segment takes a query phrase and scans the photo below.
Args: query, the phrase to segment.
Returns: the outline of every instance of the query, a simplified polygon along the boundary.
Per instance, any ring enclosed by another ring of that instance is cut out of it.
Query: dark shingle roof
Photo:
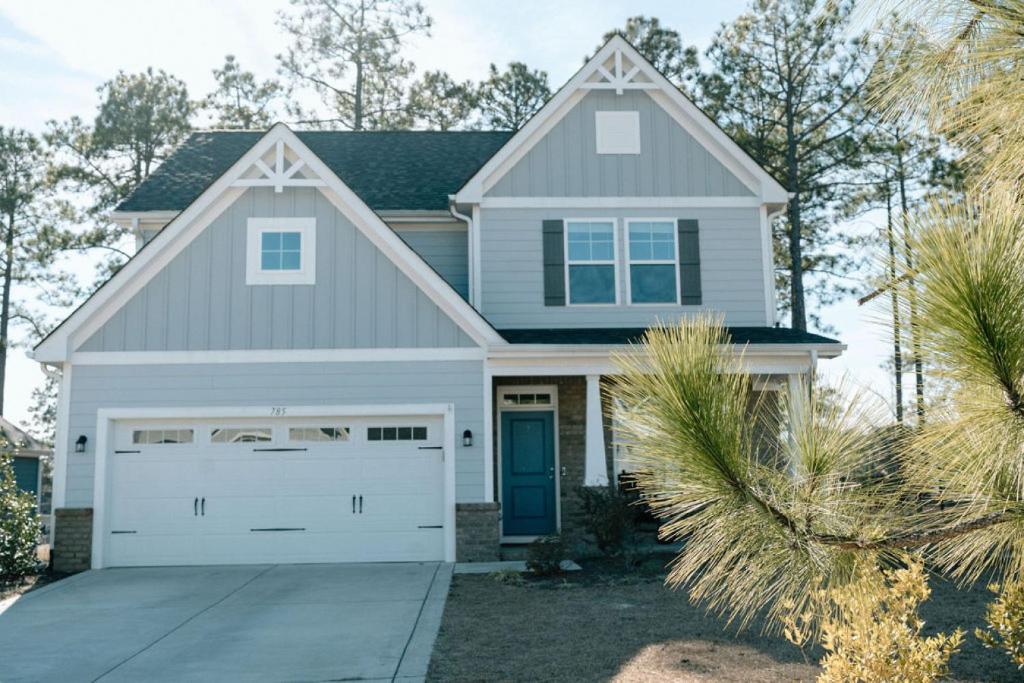
[[[510,344],[546,344],[569,345],[573,344],[612,345],[622,345],[639,342],[647,330],[644,328],[578,328],[574,329],[507,329],[498,331]],[[762,327],[728,327],[727,331],[733,343],[738,345],[753,344],[841,344],[838,340],[807,332],[786,328]]]
[[[342,131],[298,131],[297,136],[358,195],[374,210],[443,210],[448,208],[448,194],[454,194],[511,136],[512,132],[490,131],[384,131],[364,132]],[[265,134],[257,131],[211,131],[194,133],[118,207],[117,211],[183,210]]]

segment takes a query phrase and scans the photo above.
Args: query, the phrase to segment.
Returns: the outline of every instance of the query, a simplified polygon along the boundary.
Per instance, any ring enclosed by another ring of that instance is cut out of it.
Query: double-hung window
[[[679,304],[677,231],[675,221],[665,219],[631,219],[626,221],[626,234],[628,258],[627,287],[630,304]]]
[[[315,218],[249,218],[247,228],[247,256],[246,279],[248,285],[310,285],[315,283]]]
[[[617,277],[615,224],[613,220],[598,219],[566,220],[566,289],[569,304],[616,304],[618,300],[617,291]]]

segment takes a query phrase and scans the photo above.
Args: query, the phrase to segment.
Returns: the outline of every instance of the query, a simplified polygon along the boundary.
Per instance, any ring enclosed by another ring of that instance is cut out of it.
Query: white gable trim
[[[645,90],[720,161],[754,192],[762,203],[783,204],[789,200],[786,190],[694,104],[663,76],[621,36],[616,35],[609,40],[566,85],[475,174],[455,196],[458,203],[472,204],[481,202],[485,193],[497,183],[590,90],[601,88],[620,90],[633,88]],[[635,66],[624,74],[609,74],[602,64],[610,59],[621,60],[623,55]],[[636,81],[637,74],[643,75],[648,81]],[[594,81],[595,74],[606,80],[600,83]]]
[[[216,218],[247,190],[235,184],[272,148],[283,142],[325,184],[318,189],[437,305],[479,345],[502,345],[506,343],[490,325],[407,245],[354,193],[284,124],[277,124],[189,206],[180,213],[133,258],[34,349],[33,357],[39,362],[54,363],[66,361],[75,350],[106,322]]]

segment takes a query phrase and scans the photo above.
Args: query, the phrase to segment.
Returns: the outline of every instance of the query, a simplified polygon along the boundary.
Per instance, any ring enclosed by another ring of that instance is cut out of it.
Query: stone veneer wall
[[[566,472],[559,481],[561,532],[571,553],[582,543],[585,535],[579,489],[583,485],[585,472],[586,406],[586,378],[582,376],[561,376],[557,377],[521,377],[509,378],[497,377],[494,381],[496,387],[519,385],[557,385],[558,424],[557,429],[559,466]],[[606,455],[606,466],[611,483],[616,482],[611,472],[612,450],[610,415],[607,398],[602,390],[602,412],[604,417]],[[500,443],[497,436],[499,400],[495,400],[494,426],[495,462],[491,466],[496,468],[499,455]],[[499,492],[495,491],[495,499],[499,498]]]
[[[52,551],[54,571],[62,573],[75,573],[88,570],[91,565],[91,554],[93,519],[93,508],[59,508],[55,510],[54,535],[54,547]]]
[[[500,503],[457,503],[456,508],[456,562],[478,562],[495,561],[499,559],[500,543]]]

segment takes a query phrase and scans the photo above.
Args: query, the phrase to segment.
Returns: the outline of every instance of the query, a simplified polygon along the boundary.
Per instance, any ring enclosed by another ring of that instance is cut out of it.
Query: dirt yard
[[[643,570],[628,573],[609,563],[585,563],[584,571],[553,579],[527,579],[519,585],[502,584],[489,575],[455,575],[430,669],[429,680],[446,681],[741,681],[745,683],[814,680],[819,651],[802,652],[781,638],[759,636],[758,629],[738,633],[688,603],[686,596],[663,587],[662,558],[650,561]],[[983,588],[963,592],[938,579],[932,579],[933,597],[923,612],[929,631],[953,629],[957,624],[970,632],[962,649],[952,661],[954,679],[964,681],[1020,681],[1022,676],[1003,653],[983,648],[972,634],[974,626],[981,625],[989,593]]]

